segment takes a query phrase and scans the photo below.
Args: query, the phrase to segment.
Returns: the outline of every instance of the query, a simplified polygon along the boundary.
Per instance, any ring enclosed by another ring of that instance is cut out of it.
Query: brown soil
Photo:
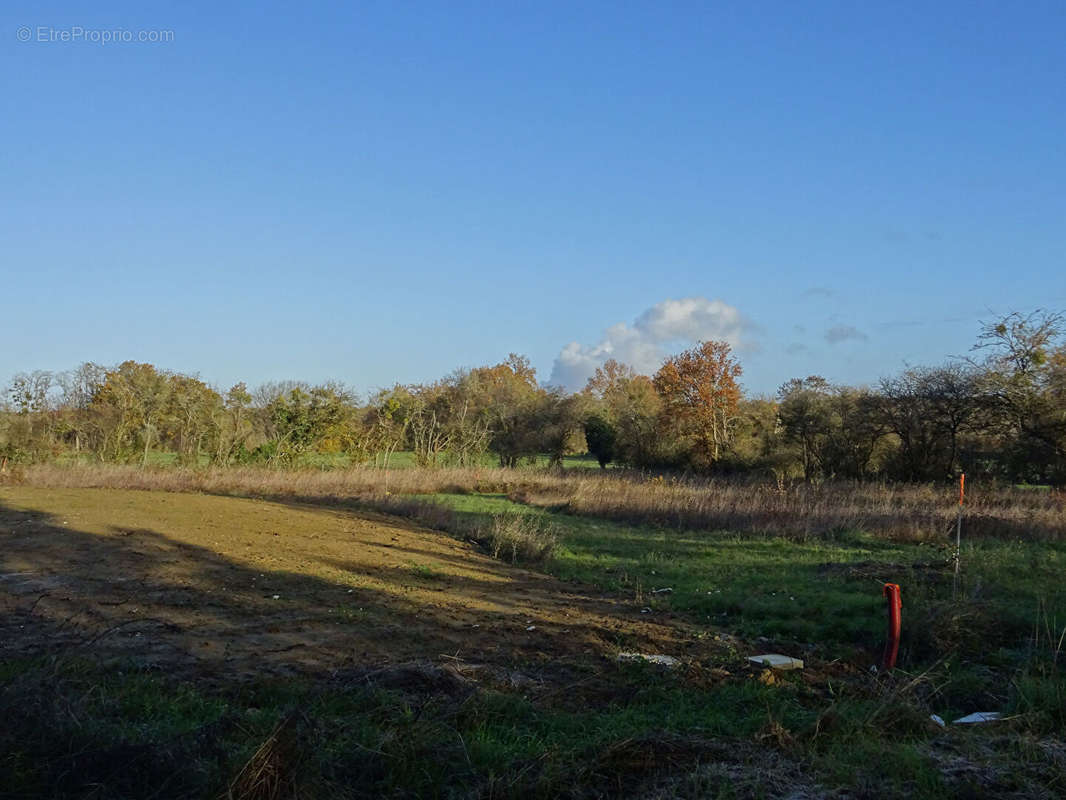
[[[503,669],[610,659],[619,649],[669,654],[711,666],[723,657],[723,644],[666,613],[643,614],[635,604],[491,559],[471,545],[393,517],[340,509],[206,495],[99,489],[45,489],[0,487],[0,654],[54,653],[116,656],[171,669],[214,674],[229,680],[266,673],[357,669],[411,661],[452,661]]]

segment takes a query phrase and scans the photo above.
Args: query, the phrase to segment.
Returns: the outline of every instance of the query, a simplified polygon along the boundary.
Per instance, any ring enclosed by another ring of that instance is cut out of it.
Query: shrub
[[[596,458],[601,468],[605,468],[607,464],[614,460],[615,456],[617,433],[613,425],[602,416],[593,414],[585,421],[584,432],[589,452]]]

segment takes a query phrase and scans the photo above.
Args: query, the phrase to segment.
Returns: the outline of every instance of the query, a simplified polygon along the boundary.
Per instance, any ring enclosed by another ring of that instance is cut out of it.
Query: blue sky
[[[135,359],[199,375],[218,385],[286,378],[343,380],[360,390],[439,377],[457,367],[499,362],[511,350],[529,355],[542,378],[578,375],[611,352],[649,360],[703,335],[727,335],[738,345],[749,391],[770,392],[788,378],[817,372],[835,381],[869,382],[909,364],[934,363],[969,349],[981,321],[1015,309],[1066,308],[1066,3],[554,3],[550,2],[202,3],[7,2],[0,13],[0,381],[21,370]],[[158,43],[86,41],[102,31],[172,31],[172,41]],[[79,41],[48,40],[81,28]]]

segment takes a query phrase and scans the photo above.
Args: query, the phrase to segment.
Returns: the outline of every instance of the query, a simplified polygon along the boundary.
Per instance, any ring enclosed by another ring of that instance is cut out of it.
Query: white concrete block
[[[747,660],[757,665],[779,670],[788,670],[801,669],[805,666],[802,660],[779,654],[764,654],[750,657]]]

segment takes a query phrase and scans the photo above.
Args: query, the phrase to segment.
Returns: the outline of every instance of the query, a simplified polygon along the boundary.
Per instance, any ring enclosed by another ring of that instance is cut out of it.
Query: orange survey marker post
[[[961,535],[963,508],[965,496],[965,473],[961,473],[959,479],[959,484],[958,507],[956,525],[956,546],[953,554],[954,568],[953,591],[953,599],[956,599],[958,594],[961,563]]]
[[[888,607],[888,630],[882,665],[884,670],[890,670],[894,668],[897,660],[901,630],[901,590],[899,584],[885,583],[883,589],[883,596],[887,599]]]

